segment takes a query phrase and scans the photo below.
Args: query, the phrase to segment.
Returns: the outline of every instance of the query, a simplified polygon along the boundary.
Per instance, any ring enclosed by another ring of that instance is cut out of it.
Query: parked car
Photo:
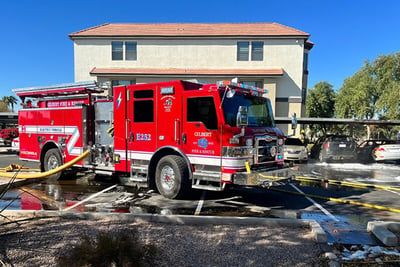
[[[307,149],[302,141],[298,138],[291,137],[286,139],[284,149],[284,160],[290,160],[302,162],[303,161],[308,161],[308,153]]]
[[[10,152],[15,152],[15,153],[19,154],[19,137],[15,138],[14,138],[11,143],[11,147],[6,150]]]
[[[12,142],[13,139],[19,136],[18,128],[5,128],[7,129],[2,129],[0,132],[0,137],[3,142],[5,146],[10,146]]]
[[[357,159],[356,152],[357,144],[353,137],[345,135],[327,135],[319,138],[312,148],[310,156],[313,158],[319,159],[320,162],[341,161],[354,161]]]
[[[367,140],[362,142],[357,149],[357,156],[360,161],[366,163],[372,162],[393,161],[400,161],[400,144],[393,140]]]

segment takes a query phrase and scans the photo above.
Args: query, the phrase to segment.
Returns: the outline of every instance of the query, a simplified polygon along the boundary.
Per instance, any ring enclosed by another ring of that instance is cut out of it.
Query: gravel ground
[[[58,217],[19,221],[18,225],[14,223],[6,223],[7,219],[1,218],[0,239],[0,257],[3,266],[55,266],[57,262],[57,257],[66,253],[67,249],[72,247],[79,242],[84,235],[95,238],[99,232],[115,233],[122,230],[137,229],[141,240],[147,244],[153,243],[157,250],[154,260],[156,266],[297,266],[319,266],[327,264],[323,257],[323,246],[313,241],[310,229],[305,228],[275,227],[270,229],[260,226],[224,225],[175,225],[166,223],[144,222],[124,222],[104,220],[86,220],[59,218]]]

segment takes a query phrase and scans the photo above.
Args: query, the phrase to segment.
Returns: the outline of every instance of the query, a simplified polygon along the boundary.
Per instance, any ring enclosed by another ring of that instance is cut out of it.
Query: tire
[[[59,167],[63,164],[61,155],[58,149],[54,148],[52,148],[47,151],[44,157],[43,167],[45,172]],[[57,180],[62,176],[62,172],[59,172],[48,177],[48,178],[53,180]]]
[[[175,155],[170,155],[162,158],[158,163],[156,169],[156,185],[158,190],[160,194],[167,198],[172,199],[182,198],[189,190],[189,174],[187,165],[183,158]]]

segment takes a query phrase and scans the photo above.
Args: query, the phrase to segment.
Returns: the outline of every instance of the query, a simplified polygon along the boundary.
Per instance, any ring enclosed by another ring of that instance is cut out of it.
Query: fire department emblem
[[[208,145],[208,140],[204,138],[200,139],[198,141],[198,146],[202,148],[206,149]]]

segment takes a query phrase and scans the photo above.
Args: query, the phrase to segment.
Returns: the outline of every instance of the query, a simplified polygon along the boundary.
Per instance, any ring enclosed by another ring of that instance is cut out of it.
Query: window
[[[137,60],[137,43],[135,42],[125,42],[125,60]]]
[[[238,42],[237,45],[237,60],[240,61],[248,61],[249,55],[249,42]]]
[[[252,42],[237,42],[237,61],[248,61],[249,59],[249,52],[251,49],[251,61],[263,61],[263,50],[264,42],[256,41]]]
[[[251,60],[254,61],[262,61],[263,59],[263,47],[264,43],[262,42],[252,42],[251,56]]]
[[[217,116],[213,97],[201,97],[197,98],[187,98],[187,122],[202,122],[208,130],[214,130],[218,129]]]
[[[135,80],[113,80],[111,81],[112,87],[116,86],[120,86],[125,85],[125,86],[129,85],[133,85],[137,83],[136,82]]]
[[[127,42],[117,41],[113,41],[111,42],[112,50],[112,60],[123,60],[125,57],[125,60],[137,60],[137,42],[131,42],[133,41]]]
[[[135,91],[133,95],[134,99],[133,109],[134,113],[134,122],[154,122],[154,102],[153,98],[154,94],[153,90],[142,90],[138,91]]]
[[[303,58],[303,68],[304,74],[308,74],[308,53],[304,53]]]
[[[241,83],[246,85],[255,87],[259,88],[263,88],[263,82],[259,81],[242,81]]]
[[[112,45],[112,60],[123,60],[123,42],[117,41],[115,41],[111,43]]]

